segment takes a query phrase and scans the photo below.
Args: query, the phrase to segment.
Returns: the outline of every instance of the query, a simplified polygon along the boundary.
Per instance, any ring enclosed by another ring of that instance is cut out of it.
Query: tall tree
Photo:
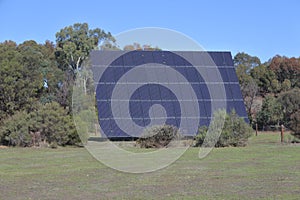
[[[37,101],[41,93],[40,93],[43,88],[43,79],[40,67],[43,63],[43,55],[38,49],[35,42],[31,41],[24,42],[23,44],[17,45],[9,40],[9,42],[0,43],[0,94],[0,121],[6,116],[12,115],[15,111],[24,110],[24,109],[30,111],[35,104],[34,102]]]
[[[284,121],[287,126],[289,126],[291,121],[291,116],[296,115],[294,114],[300,111],[300,90],[299,88],[295,88],[286,92],[281,93],[278,98],[279,103],[281,104],[283,109],[282,110],[284,117]]]
[[[270,70],[266,64],[262,64],[250,70],[251,77],[253,77],[257,84],[259,88],[259,91],[261,95],[265,95],[270,92],[273,92],[275,88],[274,89],[275,83],[274,81],[278,79],[277,78],[274,72]],[[272,83],[273,80],[273,84]]]
[[[98,28],[94,29],[90,29],[87,23],[75,23],[74,25],[66,27],[60,30],[56,35],[56,49],[55,54],[60,67],[64,70],[68,70],[76,74],[80,69],[84,61],[88,58],[90,51],[94,49],[98,49],[103,42],[109,42],[107,41],[116,42],[110,32],[106,32]]]
[[[241,90],[243,95],[244,101],[246,108],[250,121],[251,122],[252,122],[253,112],[253,103],[258,91],[258,87],[256,82],[255,81],[250,75],[250,70],[257,66],[261,65],[261,63],[258,57],[252,56],[243,52],[242,53],[238,53],[234,58],[234,64],[241,88]]]
[[[271,61],[270,65],[270,69],[277,75],[278,79],[279,82],[282,83],[286,80],[289,80],[291,84],[291,87],[300,87],[300,59],[294,58],[290,58],[278,56],[275,56]]]
[[[258,125],[261,127],[263,127],[267,125],[275,125],[275,124],[279,125],[282,121],[283,120],[282,107],[275,97],[271,96],[267,96],[263,101],[262,108],[260,112],[258,113],[257,118]]]
[[[239,67],[243,68],[245,73],[249,73],[251,69],[260,65],[261,65],[261,62],[259,58],[255,56],[252,56],[246,53],[242,52],[238,53],[234,56],[234,65],[235,67]]]
[[[43,82],[42,87],[38,90],[39,96],[39,100],[44,103],[54,101],[52,100],[57,100],[56,95],[58,88],[59,90],[58,84],[63,81],[63,74],[62,70],[57,67],[54,54],[54,44],[48,41],[44,44],[38,44],[34,41],[26,41],[22,44],[18,46],[18,50],[24,53],[23,59],[22,63],[26,65],[29,70],[33,73],[34,71],[39,74],[38,79]]]
[[[92,83],[92,79],[87,77],[86,69],[83,71],[83,64],[87,59],[91,50],[98,49],[102,47],[105,48],[113,47],[115,45],[108,45],[110,44],[114,44],[115,40],[110,32],[106,32],[98,28],[94,29],[90,29],[87,23],[75,23],[74,25],[66,27],[60,30],[56,35],[56,46],[55,53],[56,59],[60,68],[65,72],[65,80],[60,85],[60,90],[58,94],[59,103],[65,107],[71,109],[71,100],[72,88],[74,81],[76,77],[80,78],[83,82],[84,88],[84,92],[86,93],[88,87],[88,83]]]
[[[241,85],[241,89],[244,100],[244,103],[246,107],[246,111],[247,111],[250,122],[251,123],[252,123],[254,115],[256,114],[256,110],[254,107],[254,101],[258,91],[258,87],[256,83],[253,78],[250,77],[249,81],[243,82]]]

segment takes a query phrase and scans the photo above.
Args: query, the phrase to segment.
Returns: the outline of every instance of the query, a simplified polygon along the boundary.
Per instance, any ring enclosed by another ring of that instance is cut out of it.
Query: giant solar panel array
[[[239,116],[243,118],[248,122],[247,116],[237,77],[230,52],[222,52],[180,51],[176,52],[164,51],[93,51],[91,54],[92,69],[95,81],[99,123],[103,137],[113,138],[126,137],[139,137],[145,127],[155,124],[163,123],[176,126],[183,130],[183,135],[192,136],[197,133],[196,129],[190,129],[192,123],[198,127],[205,125],[209,126],[215,110],[225,105],[227,112],[230,112],[233,108]],[[158,105],[162,106],[165,111],[162,114],[161,109],[151,109],[153,105]],[[223,89],[225,94],[218,97],[211,94],[221,94]],[[198,106],[198,109],[193,109],[192,104]]]

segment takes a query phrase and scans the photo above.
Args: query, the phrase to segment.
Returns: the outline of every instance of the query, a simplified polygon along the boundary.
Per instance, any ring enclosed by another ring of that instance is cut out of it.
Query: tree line
[[[33,40],[25,41],[19,45],[13,41],[4,41],[0,43],[0,145],[29,146],[44,144],[51,145],[72,145],[81,143],[73,122],[72,113],[76,112],[83,118],[89,118],[92,113],[93,108],[89,108],[90,105],[81,105],[76,111],[72,110],[72,92],[76,77],[80,77],[84,87],[80,88],[85,96],[79,97],[95,101],[93,81],[83,69],[83,63],[88,58],[90,50],[101,49],[119,50],[115,39],[111,33],[98,28],[90,29],[87,23],[78,23],[63,28],[56,33],[56,42],[47,41],[42,45]],[[290,128],[299,131],[300,110],[299,112],[300,62],[299,58],[291,58],[276,56],[266,63],[261,63],[259,59],[244,53],[238,53],[234,58],[234,62],[241,86],[250,120],[257,123],[261,126],[283,123]],[[123,50],[161,50],[157,47],[135,43],[125,46]],[[80,125],[88,132],[93,132],[95,128],[85,124]],[[257,101],[261,97],[263,104],[258,106]]]
[[[84,62],[88,56],[90,51],[94,49],[112,49],[116,48],[114,38],[110,33],[98,28],[94,29],[90,29],[87,23],[78,23],[64,28],[56,33],[56,42],[47,41],[43,44],[39,44],[32,40],[17,44],[12,41],[5,41],[0,44],[0,133],[0,142],[2,145],[25,146],[39,145],[41,143],[55,146],[58,145],[69,145],[80,144],[80,138],[78,137],[72,117],[72,90],[76,76],[85,76],[81,71]],[[86,96],[94,95],[93,84],[91,79],[87,77],[85,80],[85,92]]]
[[[283,125],[293,131],[296,136],[300,137],[300,62],[300,58],[290,58],[277,55],[265,63],[261,63],[260,58],[244,53],[238,53],[234,58],[234,63],[239,80],[245,104],[250,121],[252,125],[257,124],[259,128],[264,130],[276,126]]]

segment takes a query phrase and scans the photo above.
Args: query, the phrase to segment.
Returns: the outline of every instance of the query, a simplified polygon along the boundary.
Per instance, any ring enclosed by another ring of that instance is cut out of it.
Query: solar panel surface
[[[191,52],[149,51],[93,51],[91,54],[92,69],[96,86],[96,95],[98,111],[98,117],[102,135],[109,138],[122,137],[139,137],[144,129],[148,126],[159,124],[167,124],[179,127],[183,134],[191,136],[196,134],[198,127],[204,125],[209,126],[215,111],[223,108],[230,112],[233,108],[240,117],[244,118],[248,122],[247,116],[237,77],[230,52]]]

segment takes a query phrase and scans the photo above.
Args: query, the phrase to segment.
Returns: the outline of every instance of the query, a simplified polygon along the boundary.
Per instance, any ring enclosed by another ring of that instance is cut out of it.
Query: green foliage
[[[290,126],[291,116],[300,111],[300,90],[299,88],[295,88],[286,92],[281,93],[278,98],[278,102],[282,105],[282,111],[284,118],[284,124],[289,127]]]
[[[267,96],[263,101],[262,108],[258,114],[257,115],[257,122],[259,127],[261,128],[268,125],[275,125],[275,124],[279,125],[282,120],[283,120],[282,107],[281,105],[275,97],[271,96]]]
[[[96,102],[94,93],[90,94],[84,90],[85,83],[80,77],[76,79],[76,82],[74,88],[73,86],[72,103],[72,112],[74,121],[76,125],[77,131],[83,143],[86,143],[89,136],[90,135],[95,135],[96,131],[96,127],[98,123],[97,112],[96,114],[97,111],[95,107],[95,102]]]
[[[78,113],[72,115],[76,126],[78,135],[79,135],[82,142],[82,143],[86,143],[90,135],[95,135],[96,130],[95,128],[95,124],[98,123],[97,118],[95,111],[95,108],[90,108],[92,109],[83,110]]]
[[[234,58],[234,64],[239,81],[246,108],[250,122],[252,122],[253,110],[253,106],[254,100],[259,90],[257,83],[250,74],[251,70],[261,65],[261,62],[258,57],[252,56],[248,54],[241,52],[243,53],[238,53]]]
[[[80,140],[78,136],[72,119],[62,107],[56,102],[52,102],[44,105],[38,105],[35,110],[27,114],[26,111],[18,112],[11,117],[7,118],[4,122],[0,128],[0,133],[1,143],[6,145],[19,146],[33,146],[32,136],[33,137],[30,133],[38,133],[40,142],[43,141],[48,144],[54,143],[61,146],[79,144]]]
[[[107,34],[105,31],[98,28],[94,29],[89,29],[88,23],[75,23],[74,25],[66,27],[62,29],[56,33],[56,48],[55,55],[60,67],[65,71],[70,69],[75,75],[79,71],[81,66],[86,59],[89,55],[90,51],[98,48],[102,41],[108,41],[115,42],[115,40],[109,32]]]
[[[281,88],[283,92],[285,92],[291,89],[291,81],[289,79],[285,79],[282,84],[282,88]]]
[[[254,119],[255,116],[260,127],[282,123],[289,127],[291,122],[291,117],[299,108],[299,103],[297,99],[300,99],[298,95],[292,91],[300,87],[300,58],[291,58],[276,56],[266,63],[261,64],[258,58],[244,53],[238,53],[234,58],[234,62],[239,80],[246,108],[251,123]],[[257,85],[258,94],[265,99],[261,108],[254,103],[256,98],[255,85],[251,83],[254,80]],[[279,97],[277,99],[269,96]]]
[[[144,131],[141,138],[137,139],[137,145],[138,145],[142,148],[159,148],[166,147],[172,140],[176,140],[180,139],[181,135],[180,131],[176,127],[169,125],[158,125],[145,129]]]
[[[259,88],[259,92],[262,94],[265,94],[273,91],[272,84],[272,82],[273,80],[277,80],[277,78],[274,72],[269,69],[268,69],[267,65],[263,64],[265,65],[260,65],[252,69],[251,69],[250,73],[253,78],[256,82]],[[275,81],[273,84],[274,85]]]
[[[0,128],[0,142],[5,145],[14,146],[23,146],[21,147],[31,146],[31,137],[29,133],[28,128],[30,118],[28,114],[26,112],[22,111],[23,112],[17,112],[12,116],[4,120],[3,124]]]
[[[0,44],[0,94],[1,92],[0,100],[0,120],[12,115],[17,111],[25,110],[29,111],[33,110],[36,101],[49,102],[56,100],[56,91],[58,88],[57,83],[62,80],[62,71],[56,67],[56,66],[53,54],[54,48],[49,42],[44,45],[40,45],[33,41],[26,41],[18,46],[13,41],[7,41]]]
[[[293,114],[291,115],[290,128],[293,132],[293,135],[298,138],[300,139],[300,110],[297,111]]]
[[[80,140],[78,136],[72,119],[70,115],[68,115],[67,111],[61,107],[58,103],[52,102],[44,105],[40,105],[36,111],[29,114],[32,120],[32,122],[29,128],[35,131],[40,131],[42,138],[46,140],[46,142],[51,143],[56,143],[63,146],[66,145],[72,145],[80,143]]]
[[[39,97],[39,91],[43,86],[43,80],[40,73],[39,68],[39,52],[35,52],[30,47],[26,48],[21,45],[19,47],[14,43],[10,42],[0,43],[0,99],[0,121],[6,117],[13,115],[17,111],[23,110],[25,109],[30,110],[34,101]]]
[[[233,111],[231,113],[226,116],[225,124],[220,137],[219,140],[216,145],[217,147],[236,146],[245,146],[249,137],[251,136],[253,131],[251,127],[241,118]]]
[[[222,147],[235,146],[233,147],[241,146],[245,146],[249,137],[251,136],[253,131],[251,127],[241,118],[234,112],[236,111],[232,111],[230,114],[226,114],[226,116],[223,128],[220,136],[217,141],[215,145],[215,147]],[[195,138],[196,142],[195,145],[198,146],[202,145],[204,141],[205,137],[210,137],[207,135],[207,127],[204,126],[199,128],[197,136]],[[219,123],[212,123],[211,126],[216,126],[214,125]],[[213,129],[215,128],[213,127],[209,127]]]
[[[199,127],[197,135],[196,134],[195,139],[196,143],[195,141],[195,146],[201,146],[203,143],[206,136],[207,130],[208,132],[208,127],[206,126],[202,126],[200,127]]]
[[[249,81],[246,81],[241,84],[241,90],[244,100],[244,102],[250,123],[252,123],[253,108],[254,100],[256,96],[258,91],[258,87],[254,80],[250,77]]]
[[[74,25],[66,27],[62,29],[56,33],[56,42],[55,57],[59,68],[65,72],[65,80],[61,83],[58,94],[58,101],[64,108],[68,108],[71,113],[71,107],[72,87],[74,86],[75,82],[74,83],[75,78],[80,78],[83,83],[83,89],[85,93],[93,94],[93,85],[91,75],[88,70],[84,69],[84,62],[88,62],[88,57],[91,50],[98,49],[104,43],[105,48],[113,47],[115,40],[110,32],[106,33],[105,31],[98,28],[94,29],[90,29],[87,23],[75,23]]]
[[[290,58],[278,56],[275,56],[272,60],[270,64],[270,69],[275,73],[277,77],[279,82],[282,83],[283,83],[285,79],[290,80],[292,89],[293,88],[296,87],[300,87],[300,59],[294,58]]]
[[[242,52],[241,53],[237,53],[234,57],[234,64],[236,67],[240,67],[243,68],[245,73],[249,73],[250,69],[251,69],[260,65],[261,63],[260,59],[258,57],[249,55],[249,54]]]

